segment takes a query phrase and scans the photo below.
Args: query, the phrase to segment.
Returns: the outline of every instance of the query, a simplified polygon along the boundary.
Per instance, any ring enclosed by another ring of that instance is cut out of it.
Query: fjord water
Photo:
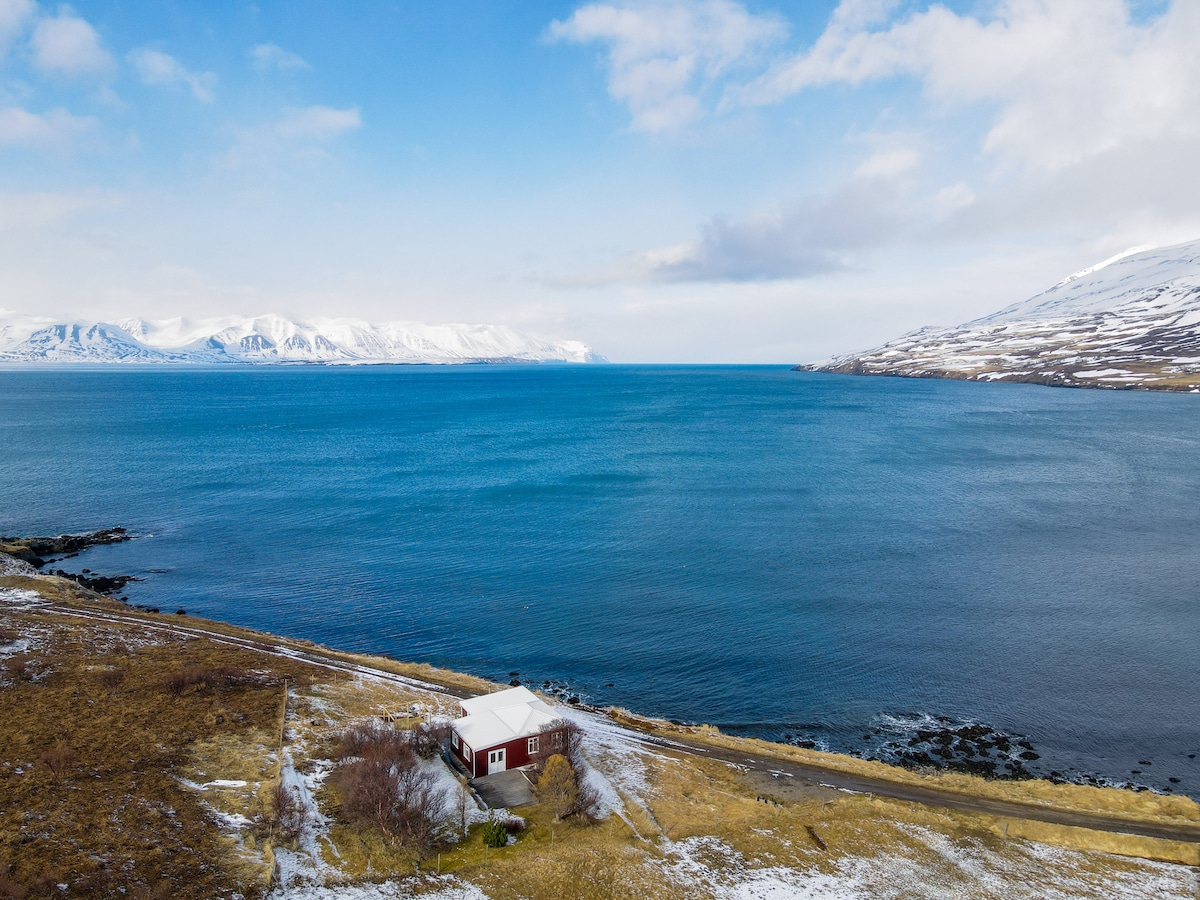
[[[773,367],[474,367],[17,369],[0,372],[0,533],[29,534],[125,525],[141,537],[129,544],[93,549],[73,564],[145,577],[128,589],[129,599],[354,649],[431,662],[500,679],[563,679],[588,700],[770,736],[800,733],[845,750],[882,725],[940,715],[1027,734],[1041,755],[1038,771],[1068,770],[1200,794],[1200,656],[1200,397],[794,373]]]

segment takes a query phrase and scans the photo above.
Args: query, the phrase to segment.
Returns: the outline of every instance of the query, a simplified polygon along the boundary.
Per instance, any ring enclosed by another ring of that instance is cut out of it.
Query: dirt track
[[[716,747],[683,735],[662,736],[628,728],[630,739],[648,746],[713,759],[779,778],[795,779],[803,783],[973,813],[1085,828],[1099,831],[1200,844],[1200,823],[1192,825],[1151,823],[1101,813],[1066,810],[1038,804],[977,797],[936,788],[846,773],[771,756]],[[379,679],[459,697],[473,696],[472,692],[430,679],[411,678],[361,663],[339,658],[335,652],[302,646],[286,639],[240,637],[206,626],[202,621],[172,616],[154,616],[120,608],[101,610],[47,602],[42,608],[67,616],[102,621],[138,624],[149,629],[203,637],[224,644],[251,649],[274,656],[300,660],[327,669],[354,674],[368,674]]]

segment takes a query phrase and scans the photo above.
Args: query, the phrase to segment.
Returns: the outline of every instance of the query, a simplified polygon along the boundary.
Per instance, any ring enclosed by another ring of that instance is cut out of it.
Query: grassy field
[[[745,772],[715,760],[644,747],[611,720],[580,718],[590,731],[584,745],[601,806],[595,821],[576,817],[555,824],[551,812],[536,805],[517,810],[526,825],[507,847],[485,848],[479,836],[483,814],[458,802],[460,786],[440,763],[448,831],[461,838],[462,815],[469,820],[465,840],[449,840],[426,854],[343,818],[339,794],[328,776],[346,727],[388,714],[410,723],[454,713],[458,700],[445,691],[297,660],[287,649],[315,648],[212,623],[213,637],[171,633],[193,620],[175,615],[138,614],[59,579],[0,577],[0,900],[44,897],[374,897],[424,894],[446,898],[824,897],[1195,897],[1196,871],[1188,868],[1091,850],[1084,835],[1038,830],[1036,824],[963,814]],[[1012,795],[1088,809],[1107,808],[1159,821],[1198,821],[1200,813],[1188,799],[1044,784],[983,782],[966,776],[945,776],[957,791]],[[473,692],[496,688],[478,679],[417,665],[328,651],[326,658]],[[745,747],[810,761],[812,752],[732,739],[711,731],[690,733],[721,746]],[[302,824],[292,828],[278,815],[277,794],[281,784],[294,791],[303,809]],[[113,623],[71,617],[43,602],[129,616]],[[224,644],[221,635],[261,641],[259,649]],[[856,767],[880,765],[839,757],[822,763]],[[670,729],[669,725],[630,718],[641,729]],[[894,778],[927,777],[895,769]]]

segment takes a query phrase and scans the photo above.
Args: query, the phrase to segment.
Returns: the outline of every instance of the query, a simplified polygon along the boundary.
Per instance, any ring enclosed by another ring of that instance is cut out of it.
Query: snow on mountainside
[[[1018,381],[1067,386],[1117,387],[1164,390],[1200,390],[1200,240],[1163,248],[1132,250],[1072,275],[1045,292],[986,317],[952,328],[925,327],[865,353],[798,367],[813,371],[995,381]]]
[[[577,341],[546,342],[503,326],[481,325],[432,325],[393,322],[377,324],[347,319],[316,319],[302,324],[278,315],[191,321],[181,318],[151,321],[130,319],[113,322],[62,322],[19,315],[0,309],[0,362],[245,363],[320,363],[327,364],[519,362],[604,362],[589,346]]]

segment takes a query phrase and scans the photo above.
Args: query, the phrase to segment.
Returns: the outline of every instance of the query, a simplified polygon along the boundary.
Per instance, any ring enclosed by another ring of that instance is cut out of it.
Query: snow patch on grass
[[[832,862],[834,870],[752,867],[736,850],[715,837],[696,837],[662,844],[666,856],[658,864],[683,893],[697,889],[723,900],[781,900],[798,897],[826,900],[921,897],[927,900],[954,900],[966,896],[983,900],[1073,900],[1083,897],[1116,897],[1152,900],[1190,896],[1194,888],[1194,875],[1188,867],[1091,854],[1018,841],[1008,842],[1001,853],[973,839],[953,839],[921,827],[907,829],[914,845],[910,854],[886,854],[871,858],[851,857]]]
[[[476,886],[462,882],[450,876],[436,876],[430,875],[420,879],[415,878],[376,884],[340,886],[311,885],[293,888],[278,888],[269,895],[269,900],[388,900],[418,896],[425,900],[487,900],[487,896]],[[419,894],[413,891],[419,886]]]
[[[35,591],[25,589],[9,588],[0,588],[0,603],[7,604],[10,608],[25,609],[49,605],[48,601]]]

